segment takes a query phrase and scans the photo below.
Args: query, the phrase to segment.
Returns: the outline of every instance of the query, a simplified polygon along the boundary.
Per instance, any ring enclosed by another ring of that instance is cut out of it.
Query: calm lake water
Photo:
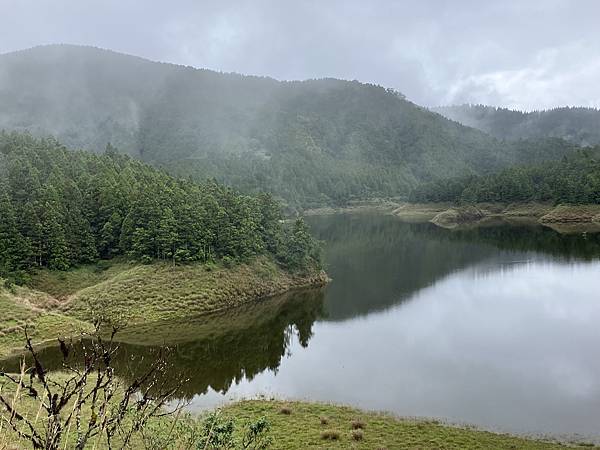
[[[327,269],[333,280],[327,288],[297,292],[217,316],[131,331],[123,338],[132,342],[141,334],[157,345],[166,341],[174,347],[170,358],[178,372],[192,378],[178,396],[190,400],[190,409],[200,409],[242,398],[261,395],[335,402],[411,416],[435,417],[515,433],[598,437],[600,428],[600,234],[563,235],[542,226],[495,225],[454,232],[428,224],[407,224],[389,216],[373,214],[346,214],[308,219],[316,235],[324,241]],[[118,358],[122,373],[127,368],[151,365],[156,348],[124,343]],[[48,348],[44,357],[51,361],[57,350]]]

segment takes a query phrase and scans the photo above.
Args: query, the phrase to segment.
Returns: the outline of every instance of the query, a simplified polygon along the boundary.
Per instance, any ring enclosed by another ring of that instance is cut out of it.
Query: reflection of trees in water
[[[576,235],[562,235],[551,229],[542,226],[512,225],[505,223],[459,230],[447,230],[428,223],[405,223],[392,216],[377,214],[343,214],[324,217],[310,217],[309,222],[313,231],[318,238],[326,242],[326,257],[327,269],[334,282],[328,288],[325,305],[329,318],[337,321],[387,308],[411,296],[415,293],[454,272],[462,270],[485,261],[499,261],[513,253],[534,252],[569,259],[589,259],[600,256],[600,234]]]
[[[492,245],[501,250],[527,252],[535,252],[553,256],[565,260],[591,260],[600,258],[600,233],[582,233],[562,234],[550,228],[539,225],[524,225],[505,223],[495,224],[495,225],[475,227],[450,231],[445,233],[447,240],[477,242]]]
[[[528,251],[569,259],[589,259],[600,256],[600,234],[576,235],[563,235],[542,226],[497,225],[450,231],[428,223],[406,224],[390,216],[361,214],[311,218],[310,222],[318,237],[327,242],[326,257],[333,283],[325,289],[327,316],[337,321],[388,307],[452,273],[486,261],[498,261],[510,254],[517,257]],[[315,320],[323,316],[324,289],[292,292],[286,295],[217,314],[176,322],[154,323],[125,330],[117,337],[123,341],[114,364],[120,376],[131,379],[135,374],[144,372],[156,359],[156,353],[163,344],[171,347],[170,360],[174,373],[190,379],[179,394],[187,399],[210,388],[225,392],[233,384],[245,378],[251,379],[265,370],[277,371],[283,358],[290,350],[292,341],[297,338],[302,346],[308,346]],[[61,355],[58,347],[50,347],[40,352],[50,370],[60,370]],[[19,361],[15,358],[0,365],[7,370],[18,371]]]
[[[171,344],[167,359],[177,377],[173,377],[173,382],[183,377],[189,379],[177,395],[181,398],[190,398],[197,394],[205,393],[209,387],[217,391],[226,392],[232,384],[246,378],[251,379],[265,370],[277,371],[282,358],[288,354],[293,340],[297,338],[303,347],[307,347],[312,335],[313,324],[322,314],[323,290],[294,291],[285,296],[267,300],[253,306],[260,310],[260,318],[253,317],[241,327],[239,323],[244,321],[243,313],[232,311],[224,312],[217,317],[211,316],[200,322],[204,326],[208,322],[216,322],[220,325],[208,334],[197,334],[183,322],[180,328],[192,339]],[[161,347],[121,343],[113,362],[117,374],[128,381],[140,373],[145,373],[155,360]],[[61,370],[61,356],[58,347],[49,347],[40,352],[49,370]],[[16,358],[0,365],[6,370],[17,370],[19,362]],[[168,328],[171,333],[181,325],[176,322],[157,324],[157,326]],[[251,305],[245,308],[251,314]],[[226,323],[229,315],[232,323]],[[198,330],[205,331],[201,325]]]

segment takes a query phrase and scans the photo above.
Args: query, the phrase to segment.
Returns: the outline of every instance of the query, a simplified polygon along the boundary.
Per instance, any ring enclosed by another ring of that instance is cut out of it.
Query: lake
[[[506,432],[597,438],[600,421],[600,234],[560,234],[543,226],[495,224],[451,232],[428,223],[404,223],[391,216],[365,213],[311,217],[307,220],[317,237],[324,241],[326,268],[333,280],[326,288],[294,292],[231,312],[186,321],[127,330],[116,364],[122,372],[141,370],[151,364],[158,345],[171,344],[170,360],[177,372],[191,378],[177,396],[189,400],[194,411],[242,398],[260,395],[341,403],[369,409],[390,411],[402,416],[434,417]],[[57,349],[44,350],[45,360],[58,360]],[[143,335],[147,345],[135,343]]]

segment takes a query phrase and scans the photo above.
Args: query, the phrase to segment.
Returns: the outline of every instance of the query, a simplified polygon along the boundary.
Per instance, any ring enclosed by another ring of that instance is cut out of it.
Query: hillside
[[[23,348],[25,328],[35,344],[50,341],[58,337],[75,336],[83,332],[91,332],[94,328],[93,324],[100,319],[118,326],[127,325],[124,336],[136,336],[138,342],[147,343],[150,335],[159,333],[159,324],[169,319],[183,321],[198,320],[208,314],[240,307],[246,304],[249,311],[260,310],[260,301],[295,289],[320,286],[329,282],[326,273],[317,271],[305,274],[290,274],[267,257],[258,257],[247,262],[234,265],[193,263],[175,266],[167,263],[142,264],[122,260],[84,265],[68,272],[38,270],[33,273],[27,286],[5,286],[4,280],[0,278],[0,306],[4,314],[0,320],[0,358]],[[142,334],[134,332],[141,326],[147,327]],[[178,323],[177,334],[182,330]]]
[[[200,184],[174,178],[135,159],[110,151],[102,155],[68,150],[54,139],[38,139],[27,135],[0,132],[0,305],[4,315],[0,322],[0,354],[20,344],[26,327],[36,342],[90,328],[98,320],[129,323],[191,316],[228,308],[285,292],[294,288],[324,284],[329,280],[321,269],[319,245],[310,235],[306,224],[300,218],[292,224],[284,223],[279,205],[269,195],[247,196],[212,182]]]
[[[498,173],[485,176],[454,178],[420,185],[411,192],[411,200],[415,202],[461,202],[465,203],[486,202],[549,202],[553,204],[565,203],[572,204],[600,204],[600,146],[581,150],[557,161],[511,167],[503,170]]]
[[[523,139],[536,139],[548,137],[560,138],[578,145],[585,146],[600,144],[600,110],[594,108],[574,107],[565,107],[542,111],[524,112],[507,109],[481,105],[456,105],[452,106],[433,108],[432,110],[450,119],[470,127],[476,128],[500,139],[512,141]]]
[[[416,183],[444,177],[493,171],[524,159],[537,161],[560,156],[573,150],[563,142],[555,143],[546,151],[546,143],[530,152],[530,145],[515,146],[504,144],[477,130],[460,125],[407,101],[402,95],[392,90],[359,82],[330,79],[284,82],[268,78],[228,74],[150,61],[97,48],[59,45],[39,47],[0,56],[0,128],[31,132],[37,135],[53,134],[70,147],[102,152],[109,142],[121,151],[179,174],[199,178],[212,177],[247,191],[268,190],[295,206],[312,206],[322,204],[342,204],[353,198],[406,195]]]

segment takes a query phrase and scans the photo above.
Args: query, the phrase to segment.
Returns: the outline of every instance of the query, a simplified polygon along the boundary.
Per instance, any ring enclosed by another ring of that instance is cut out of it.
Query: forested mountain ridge
[[[470,127],[476,128],[500,139],[512,141],[523,139],[534,139],[548,137],[560,138],[578,145],[585,146],[600,144],[600,110],[595,108],[577,107],[563,107],[540,111],[524,112],[491,106],[463,104],[459,105],[431,108],[434,111],[450,119]]]
[[[175,173],[200,179],[211,177],[249,192],[269,191],[293,205],[306,207],[330,203],[341,204],[352,198],[406,195],[417,183],[449,176],[487,173],[514,164],[552,159],[573,151],[565,142],[505,144],[477,130],[463,126],[411,103],[395,91],[359,82],[330,79],[284,82],[268,78],[227,74],[157,62],[90,47],[59,45],[39,47],[0,56],[0,129],[27,131],[43,136],[52,134],[71,147],[101,152],[109,141],[121,151]]]
[[[110,149],[103,155],[68,150],[54,139],[37,139],[27,135],[0,133],[0,277],[8,277],[25,273],[33,268],[68,269],[76,265],[123,255],[145,263],[155,259],[176,262],[244,261],[262,255],[270,256],[291,272],[320,268],[318,248],[301,219],[291,228],[283,226],[281,209],[270,195],[246,196],[211,181],[200,184],[174,178],[150,166]]]

